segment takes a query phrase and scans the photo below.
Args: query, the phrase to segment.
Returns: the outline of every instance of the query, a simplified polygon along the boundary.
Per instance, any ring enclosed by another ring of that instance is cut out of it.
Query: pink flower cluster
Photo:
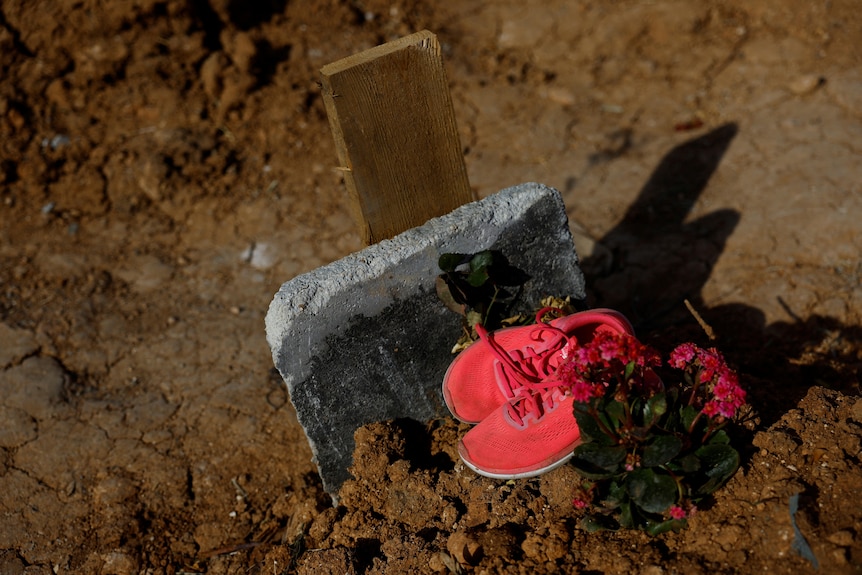
[[[714,418],[716,414],[728,418],[732,418],[736,414],[737,410],[745,404],[746,392],[740,387],[737,374],[729,370],[717,376],[717,380],[712,389],[713,398],[704,405],[703,413]]]
[[[678,505],[673,505],[668,509],[668,513],[672,519],[680,520],[689,518],[695,515],[697,511],[697,507],[689,502],[688,503],[684,503],[685,507]]]
[[[639,367],[629,383],[642,391],[649,392],[652,387],[660,386],[660,382],[648,368],[661,366],[661,360],[657,351],[643,344],[631,335],[603,331],[595,334],[591,341],[579,347],[566,348],[562,363],[557,370],[562,385],[568,388],[575,402],[587,403],[592,399],[604,396],[613,379],[621,377],[629,363]],[[731,419],[745,402],[747,392],[740,386],[737,374],[729,368],[722,354],[715,348],[703,349],[692,343],[683,343],[672,351],[668,362],[671,367],[686,370],[694,377],[694,394],[702,385],[711,395],[703,404],[701,411],[710,418],[722,417]]]
[[[661,360],[657,351],[643,344],[631,335],[606,331],[598,331],[591,341],[571,351],[570,357],[580,365],[607,369],[626,365],[632,362],[643,367],[660,365]]]
[[[676,505],[672,505],[669,509],[669,514],[671,518],[679,520],[684,519],[688,516],[686,512],[681,506]]]
[[[660,365],[662,361],[657,351],[641,343],[634,337],[624,333],[620,334],[604,331],[595,334],[591,341],[581,346],[566,350],[564,361],[558,369],[558,376],[563,385],[569,389],[575,401],[584,403],[595,397],[603,397],[613,377],[617,377],[625,372],[626,366],[632,363],[640,368],[648,368]],[[634,384],[643,384],[642,378],[635,378]]]
[[[746,392],[740,385],[738,375],[729,368],[722,354],[715,348],[703,349],[691,343],[686,343],[679,346],[671,353],[669,362],[672,367],[688,371],[696,374],[696,385],[706,384],[712,398],[705,402],[701,412],[712,418],[719,417],[732,418],[740,407],[745,404]]]
[[[669,360],[670,366],[679,369],[684,369],[696,359],[699,348],[694,343],[685,343],[680,345],[671,352]]]
[[[605,392],[605,386],[602,382],[592,383],[584,378],[574,369],[568,368],[561,370],[567,374],[561,378],[569,388],[574,401],[584,403],[588,402],[595,397],[602,397]]]

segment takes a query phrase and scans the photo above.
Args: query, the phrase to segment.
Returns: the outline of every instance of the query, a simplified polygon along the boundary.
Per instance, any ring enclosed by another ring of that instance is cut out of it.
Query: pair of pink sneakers
[[[545,324],[542,320],[553,308],[539,310],[536,325],[506,328],[490,333],[480,326],[476,326],[481,339],[456,356],[443,380],[443,395],[448,408],[458,420],[475,425],[459,442],[459,454],[466,465],[483,476],[501,479],[511,479],[531,477],[553,469],[568,461],[580,439],[580,432],[573,413],[573,399],[566,389],[559,386],[555,372],[570,351],[590,341],[597,332],[605,330],[633,335],[633,327],[621,313],[607,309],[596,309],[560,317]]]

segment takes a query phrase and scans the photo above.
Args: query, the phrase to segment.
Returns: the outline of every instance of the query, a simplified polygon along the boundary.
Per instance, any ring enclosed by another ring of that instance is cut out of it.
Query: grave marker
[[[585,299],[585,291],[562,199],[556,190],[537,184],[521,184],[459,208],[446,215],[286,282],[274,297],[266,317],[266,333],[275,364],[286,383],[299,420],[309,440],[325,488],[333,497],[348,475],[354,446],[353,431],[370,422],[406,417],[421,421],[448,415],[441,393],[442,378],[453,357],[450,351],[460,332],[460,316],[445,308],[435,292],[438,256],[443,253],[474,253],[488,249],[500,250],[511,263],[531,276],[522,293],[520,311],[534,313],[542,296],[557,295]]]
[[[466,175],[451,102],[436,38],[427,30],[342,60],[322,68],[324,98],[353,211],[365,241],[374,245],[284,283],[272,301],[266,317],[266,334],[275,364],[287,386],[299,421],[307,436],[326,491],[335,498],[340,485],[349,477],[356,428],[371,422],[407,417],[420,421],[448,415],[441,393],[442,379],[452,358],[450,351],[460,332],[460,317],[443,306],[435,292],[438,257],[444,253],[475,253],[489,249],[500,250],[512,264],[532,276],[523,289],[519,311],[533,313],[543,296],[554,295],[583,300],[586,293],[560,193],[541,184],[521,184],[475,202]]]

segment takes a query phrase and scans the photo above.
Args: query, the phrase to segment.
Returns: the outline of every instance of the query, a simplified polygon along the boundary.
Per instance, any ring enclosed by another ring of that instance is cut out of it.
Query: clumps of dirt
[[[796,408],[789,411],[767,430],[755,434],[753,444],[758,450],[718,496],[713,511],[721,514],[709,524],[710,514],[705,513],[692,523],[692,533],[702,532],[702,539],[720,541],[720,548],[703,545],[710,559],[717,561],[744,561],[753,570],[773,570],[772,564],[781,564],[790,572],[819,570],[828,573],[857,572],[862,562],[862,516],[858,507],[846,505],[857,495],[862,484],[862,399],[821,387],[812,387]],[[798,511],[791,514],[790,498],[798,498]],[[753,541],[757,543],[751,550],[747,546]]]
[[[337,505],[317,514],[302,533],[304,552],[292,559],[299,573],[554,573],[574,571],[661,574],[672,564],[673,572],[720,573],[766,570],[773,573],[850,572],[862,562],[862,548],[858,536],[862,527],[862,512],[847,504],[862,487],[859,455],[862,438],[862,400],[814,386],[800,404],[768,429],[757,432],[743,467],[714,500],[695,514],[686,530],[654,538],[639,532],[605,532],[589,534],[578,526],[582,512],[571,506],[572,488],[579,478],[569,465],[530,480],[498,481],[478,476],[461,463],[456,453],[457,439],[468,427],[450,420],[433,421],[424,427],[407,420],[369,424],[357,430],[352,478],[341,487]],[[796,496],[799,510],[791,516],[790,500]]]
[[[339,506],[319,514],[306,533],[306,546],[320,551],[308,553],[299,560],[299,573],[320,573],[320,560],[325,551],[339,563],[345,554],[334,551],[338,549],[350,550],[355,571],[367,573],[444,572],[457,568],[456,564],[498,570],[507,565],[521,565],[526,572],[534,572],[545,564],[556,564],[568,556],[574,517],[568,485],[575,480],[574,471],[567,467],[531,481],[498,482],[478,476],[465,468],[459,461],[456,453],[457,437],[467,429],[451,420],[438,420],[425,428],[403,421],[370,424],[357,431],[352,473],[355,478],[345,483],[338,494]]]

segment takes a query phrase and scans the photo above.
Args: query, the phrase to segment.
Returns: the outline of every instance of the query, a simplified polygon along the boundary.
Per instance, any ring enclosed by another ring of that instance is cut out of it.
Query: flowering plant
[[[527,323],[529,318],[520,314],[512,316],[512,308],[520,296],[523,286],[531,277],[518,268],[511,265],[501,251],[487,250],[474,254],[443,253],[437,262],[443,273],[438,276],[436,282],[437,295],[447,308],[463,316],[463,334],[452,350],[453,354],[462,351],[479,337],[474,327],[480,323],[490,331],[505,326]]]
[[[590,510],[583,523],[587,530],[635,528],[655,534],[684,527],[700,501],[724,484],[739,467],[739,454],[730,444],[730,437],[723,428],[735,417],[745,402],[746,392],[740,387],[737,374],[729,368],[720,352],[713,348],[703,349],[691,343],[680,345],[670,354],[669,367],[682,371],[681,377],[660,379],[655,370],[662,362],[658,352],[626,334],[598,332],[591,342],[574,349],[567,349],[558,372],[562,386],[569,390],[574,400],[574,414],[580,428],[582,442],[575,450],[572,462],[584,480],[577,488],[574,501],[576,507]]]

